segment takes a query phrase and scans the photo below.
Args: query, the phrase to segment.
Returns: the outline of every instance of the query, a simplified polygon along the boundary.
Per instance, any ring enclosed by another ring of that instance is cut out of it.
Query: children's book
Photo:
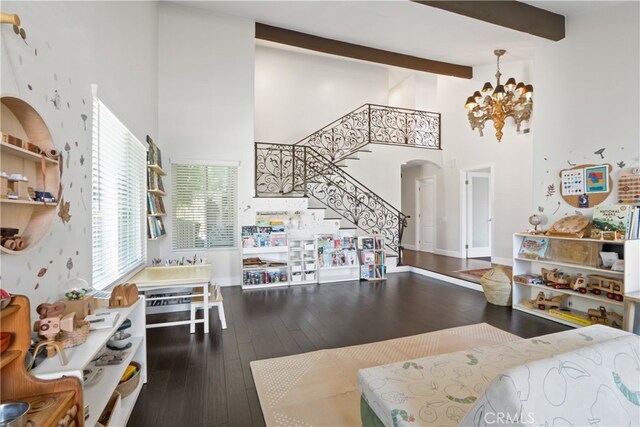
[[[592,224],[592,238],[602,238],[616,240],[625,238],[630,225],[631,213],[631,207],[628,205],[599,205],[594,208]]]

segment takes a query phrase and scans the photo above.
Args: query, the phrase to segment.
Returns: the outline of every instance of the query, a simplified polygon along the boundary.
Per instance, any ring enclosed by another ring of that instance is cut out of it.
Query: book
[[[594,208],[592,224],[591,238],[602,238],[612,240],[625,239],[630,225],[632,207],[628,205],[599,205]]]

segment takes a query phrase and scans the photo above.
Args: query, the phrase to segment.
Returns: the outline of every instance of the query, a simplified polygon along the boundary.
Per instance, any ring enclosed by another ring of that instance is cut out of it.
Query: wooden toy
[[[584,294],[587,292],[587,284],[585,280],[580,273],[572,278],[570,285],[570,288],[575,291]]]
[[[56,337],[60,331],[73,331],[75,313],[71,313],[61,318],[61,315],[65,309],[64,303],[51,304],[45,303],[39,305],[36,310],[41,319],[35,323],[35,329],[44,340],[38,343],[35,347],[33,354],[37,354],[41,347],[45,347],[47,353],[47,357],[54,357],[56,353],[58,354],[62,365],[66,365],[68,360],[64,351],[63,343],[55,340]]]
[[[571,280],[570,276],[565,274],[557,269],[549,270],[542,267],[541,272],[543,277],[547,285],[556,289],[566,289],[570,287]]]
[[[590,319],[594,322],[599,323],[621,329],[623,322],[623,317],[615,312],[608,312],[605,307],[601,306],[597,309],[588,309],[588,315]]]
[[[581,238],[585,236],[588,236],[591,230],[591,225],[589,219],[581,215],[572,215],[563,218],[554,223],[550,229],[546,233],[546,235],[557,236],[574,237]]]
[[[138,299],[138,290],[136,285],[127,283],[118,285],[112,290],[110,299],[109,304],[110,307],[126,307],[130,306],[135,303]]]
[[[562,304],[564,296],[560,295],[548,299],[542,291],[538,293],[538,294],[535,300],[523,300],[522,304],[528,308],[537,308],[541,310],[545,310],[548,308],[559,308]]]
[[[607,298],[616,300],[617,301],[623,301],[624,289],[623,285],[624,283],[623,279],[614,278],[597,275],[589,275],[588,278],[589,283],[587,286],[588,290],[597,295],[604,293],[606,294]]]

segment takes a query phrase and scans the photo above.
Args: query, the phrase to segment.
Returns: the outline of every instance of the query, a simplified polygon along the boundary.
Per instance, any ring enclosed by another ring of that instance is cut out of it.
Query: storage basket
[[[135,361],[131,361],[129,365],[132,365],[136,367],[136,373],[128,380],[123,383],[117,385],[116,390],[121,396],[123,399],[135,391],[139,383],[141,374],[141,365]]]
[[[77,346],[83,344],[86,340],[89,334],[90,330],[90,324],[88,321],[80,320],[74,320],[74,331],[61,331],[56,339],[62,343],[64,348],[68,348]]]
[[[505,266],[498,266],[483,275],[480,280],[487,301],[492,304],[504,306],[511,305],[512,295],[512,288],[511,284],[512,272],[512,268]]]

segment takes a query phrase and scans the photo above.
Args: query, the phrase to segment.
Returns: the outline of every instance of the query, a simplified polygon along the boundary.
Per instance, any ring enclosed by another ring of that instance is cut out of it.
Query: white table
[[[175,289],[191,289],[191,294],[183,297],[190,298],[202,297],[202,303],[205,307],[209,307],[209,288],[211,273],[211,264],[202,264],[199,265],[148,267],[142,270],[129,280],[130,283],[135,283],[140,291],[145,291]],[[209,310],[204,310],[204,314],[203,319],[198,320],[192,315],[189,320],[147,324],[146,328],[152,328],[165,327],[190,324],[190,333],[195,333],[195,324],[203,323],[204,327],[204,333],[209,333]],[[154,301],[174,299],[174,296],[163,296],[161,297],[149,297],[145,299],[148,301]],[[194,288],[202,288],[203,293],[193,293]]]
[[[635,318],[635,313],[636,305],[640,303],[640,290],[639,292],[635,292],[624,295],[625,313],[626,313],[624,321],[624,330],[630,332],[634,332],[633,330]]]

